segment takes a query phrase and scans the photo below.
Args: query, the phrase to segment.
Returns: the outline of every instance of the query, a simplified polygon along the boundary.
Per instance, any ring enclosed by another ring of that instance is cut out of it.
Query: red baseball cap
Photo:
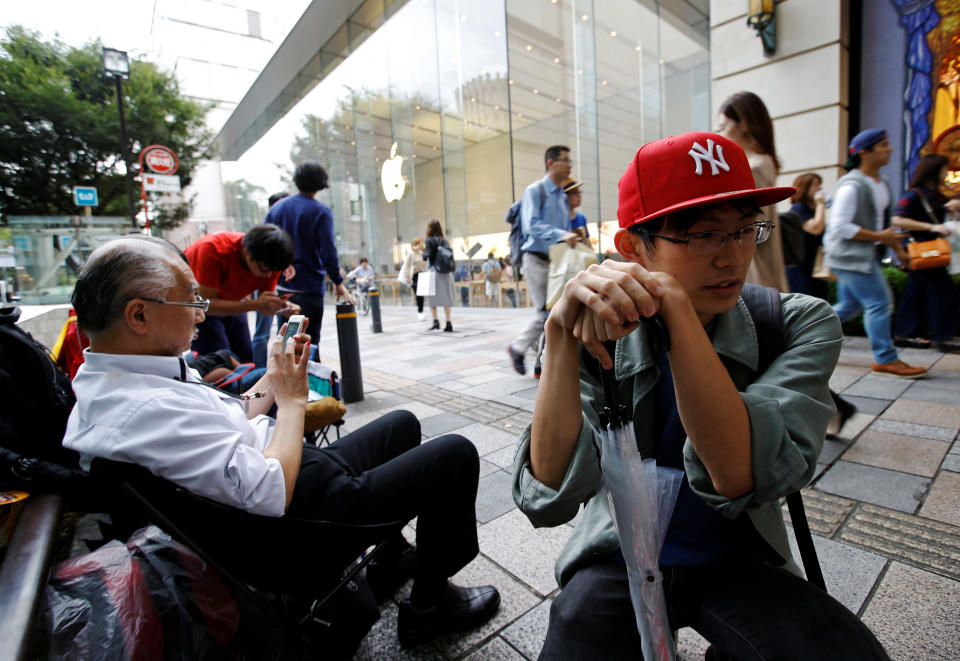
[[[627,228],[682,209],[717,204],[743,198],[751,198],[761,207],[777,203],[797,192],[793,187],[756,188],[753,176],[744,151],[733,141],[719,134],[708,132],[691,132],[648,143],[640,147],[619,182],[618,215],[620,228]]]

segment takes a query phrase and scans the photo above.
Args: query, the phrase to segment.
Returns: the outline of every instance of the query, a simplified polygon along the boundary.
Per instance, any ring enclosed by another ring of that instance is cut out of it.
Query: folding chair
[[[98,459],[92,462],[90,477],[103,490],[114,495],[115,510],[111,514],[121,529],[127,528],[131,531],[147,522],[153,523],[190,548],[217,570],[234,591],[235,596],[267,614],[286,636],[301,641],[312,622],[328,628],[332,625],[319,615],[321,609],[365,567],[381,548],[384,540],[402,528],[402,521],[355,525],[290,517],[267,517],[253,514],[195,495],[137,465]],[[306,613],[292,612],[282,595],[295,596],[295,603],[310,603]]]
[[[328,396],[342,402],[340,383],[337,372],[328,366],[315,361],[310,361],[308,365],[308,377],[311,394],[311,400]],[[344,418],[340,418],[325,425],[321,428],[305,435],[307,440],[319,447],[324,444],[330,445],[331,441],[328,436],[332,427],[336,434],[336,440],[340,439]]]

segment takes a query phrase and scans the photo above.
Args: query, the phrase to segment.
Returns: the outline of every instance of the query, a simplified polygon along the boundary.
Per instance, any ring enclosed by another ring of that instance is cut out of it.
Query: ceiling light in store
[[[539,94],[539,90],[538,89],[534,89],[532,90],[533,94]]]
[[[610,32],[610,36],[612,37],[616,37],[617,35],[617,31],[615,30],[611,30]]]
[[[639,52],[642,51],[642,46],[638,44],[635,48],[635,51]]]
[[[583,14],[581,17],[582,22],[583,21],[587,21],[589,17],[587,14]]]
[[[421,106],[420,105],[416,105],[415,108],[416,110],[420,110],[421,108]]]
[[[523,113],[522,112],[518,112],[517,115],[520,119],[521,118],[523,117]]]
[[[601,85],[606,86],[607,84],[607,80],[603,80],[601,83]]]
[[[560,58],[558,57],[554,57],[553,60],[554,63],[558,63],[560,62]]]
[[[345,128],[345,130],[349,130],[352,128],[348,125],[346,125]]]
[[[499,105],[495,105],[494,108],[494,110],[500,110],[500,106]]]
[[[562,100],[558,97],[554,100],[558,103],[562,102],[560,101]]]
[[[658,62],[659,62],[660,65],[664,64],[664,59],[660,58]]]
[[[351,146],[355,146],[356,145],[356,141],[351,141]]]
[[[499,31],[494,31],[493,34],[494,37],[497,38],[501,37],[502,35],[503,34]]]
[[[416,156],[418,155],[414,154],[410,157],[414,159],[418,157]]]
[[[583,70],[581,69],[578,70],[578,75],[583,75]]]
[[[511,85],[515,84],[513,79],[509,79],[511,80],[508,80],[508,84]]]
[[[475,103],[477,101],[476,97],[471,97],[471,102]]]
[[[527,44],[525,47],[525,50],[528,51],[528,52],[533,50],[533,46],[531,44]]]
[[[552,4],[557,4],[558,0],[550,0]]]

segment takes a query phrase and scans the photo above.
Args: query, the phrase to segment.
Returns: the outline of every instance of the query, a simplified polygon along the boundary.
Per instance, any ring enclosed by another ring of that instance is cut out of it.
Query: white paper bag
[[[580,272],[586,269],[589,265],[597,263],[597,256],[591,249],[582,244],[578,244],[573,248],[564,242],[551,246],[550,251],[550,265],[547,288],[546,308],[550,309],[559,299],[567,282]]]
[[[960,221],[949,221],[944,223],[944,226],[952,230],[950,235],[946,237],[951,246],[951,262],[948,266],[948,272],[952,275],[960,274]]]
[[[436,280],[437,274],[433,271],[424,271],[419,274],[416,295],[419,296],[436,296]]]

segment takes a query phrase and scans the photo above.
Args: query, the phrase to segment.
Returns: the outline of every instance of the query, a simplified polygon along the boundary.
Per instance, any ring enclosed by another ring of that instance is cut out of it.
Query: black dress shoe
[[[829,440],[837,440],[842,429],[846,423],[857,411],[857,407],[853,404],[831,390],[831,395],[838,411],[838,413],[828,426],[828,431],[825,437]]]
[[[496,588],[490,585],[475,587],[461,587],[448,583],[438,603],[429,609],[418,609],[408,601],[400,602],[398,617],[398,637],[401,645],[408,647],[425,643],[442,633],[462,631],[477,627],[485,622],[495,614],[500,604],[500,595]]]
[[[944,341],[940,342],[933,343],[933,348],[944,353],[960,353],[960,342],[952,341]]]
[[[893,342],[896,347],[907,348],[912,348],[927,349],[931,347],[932,342],[927,339],[919,337],[894,337]]]

